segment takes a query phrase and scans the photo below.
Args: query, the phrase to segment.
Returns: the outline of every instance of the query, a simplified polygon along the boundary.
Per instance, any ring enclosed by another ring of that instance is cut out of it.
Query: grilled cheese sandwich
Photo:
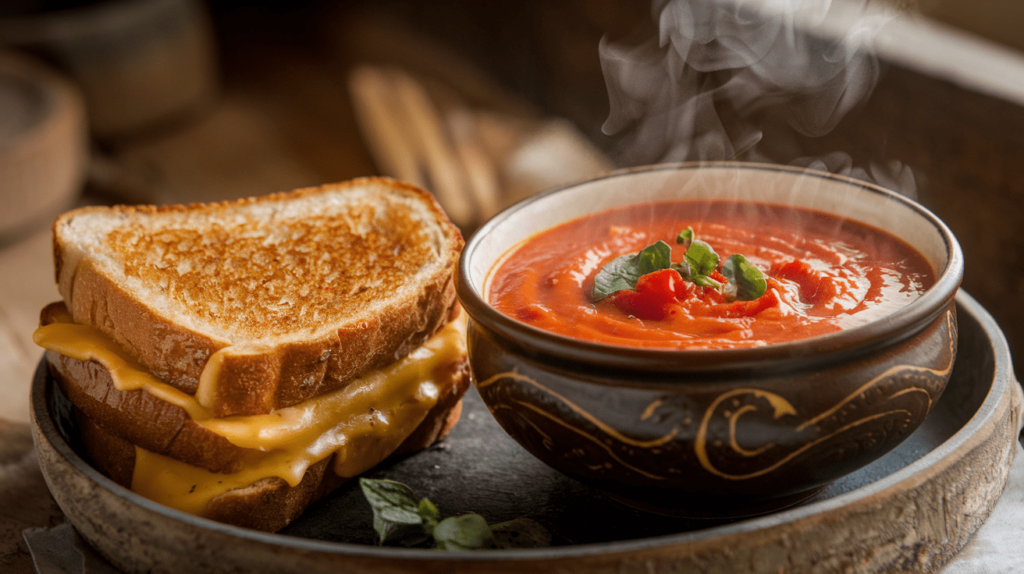
[[[205,302],[179,304],[172,314],[158,305],[148,307],[136,284],[149,273],[143,270],[124,280],[128,289],[107,277],[115,297],[87,293],[112,266],[86,249],[76,248],[74,257],[61,257],[70,237],[60,235],[61,219],[54,228],[58,278],[68,280],[70,305],[51,305],[45,311],[34,341],[50,351],[51,372],[87,423],[86,444],[98,466],[116,474],[117,463],[109,452],[127,452],[103,443],[132,445],[131,475],[125,486],[157,502],[190,513],[269,530],[277,530],[293,518],[295,501],[282,502],[281,514],[266,520],[267,508],[251,511],[258,519],[244,515],[247,495],[260,505],[260,490],[309,491],[310,501],[323,489],[302,487],[325,463],[335,479],[349,478],[365,472],[396,451],[423,448],[449,429],[459,410],[458,400],[468,385],[464,319],[458,319],[450,282],[461,238],[427,194],[387,180],[373,179],[267,199],[279,209],[315,227],[322,213],[296,213],[291,199],[323,195],[332,202],[345,201],[344,195],[355,187],[363,195],[348,208],[365,215],[350,222],[365,227],[366,203],[387,213],[387,195],[398,195],[405,214],[419,201],[420,215],[398,221],[376,218],[375,226],[398,225],[402,234],[415,234],[416,226],[438,226],[425,236],[448,238],[450,247],[416,252],[425,260],[408,267],[441,269],[398,297],[381,289],[371,281],[353,292],[360,302],[372,301],[376,314],[348,307],[330,317],[322,306],[315,311],[338,336],[320,337],[315,325],[250,341],[238,338],[199,354],[206,357],[193,385],[166,374],[193,358],[174,351],[184,334],[217,339],[195,327],[208,318],[189,320],[192,304],[210,308]],[[195,229],[207,225],[240,225],[240,232],[257,238],[262,229],[275,239],[264,244],[265,267],[250,267],[250,273],[279,274],[274,262],[290,244],[260,219],[246,219],[249,202],[193,207],[183,220],[178,210],[166,223],[156,214],[151,233],[178,232],[182,220]],[[166,323],[172,358],[154,369],[152,353],[138,353],[139,345],[153,337],[152,325],[136,328],[140,307],[151,323]],[[338,341],[355,341],[353,353],[364,352],[367,337],[391,352],[389,357],[370,347],[369,357],[334,357],[347,351]],[[184,270],[195,266],[187,247],[176,256]],[[372,253],[374,260],[401,255],[383,241],[384,253]],[[67,262],[71,260],[87,281],[67,276]],[[136,297],[124,310],[115,308],[126,292]],[[116,230],[123,221],[104,222],[97,227]],[[259,320],[259,309],[249,309],[245,321]],[[266,370],[277,376],[276,384],[266,385]],[[125,219],[116,209],[99,217]],[[292,277],[283,284],[300,285],[302,278]],[[379,188],[380,194],[366,194],[364,187]],[[329,214],[332,226],[345,217]],[[394,289],[394,276],[380,283]],[[117,248],[102,257],[118,259]],[[255,307],[266,303],[266,298],[255,298]],[[408,311],[410,298],[419,315]],[[147,289],[161,290],[159,281]]]

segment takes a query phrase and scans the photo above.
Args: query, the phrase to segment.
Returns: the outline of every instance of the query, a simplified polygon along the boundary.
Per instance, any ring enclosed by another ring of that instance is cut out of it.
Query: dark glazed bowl
[[[946,226],[923,207],[885,189],[840,176],[780,166],[741,163],[667,165],[624,171],[542,194],[511,207],[484,225],[466,245],[459,267],[457,293],[470,318],[468,334],[470,361],[479,393],[503,429],[540,460],[631,505],[662,513],[711,518],[754,515],[789,506],[813,495],[833,481],[883,456],[920,426],[948,382],[956,354],[955,295],[963,273],[960,247]],[[503,315],[486,302],[489,275],[496,262],[527,237],[561,223],[621,205],[673,199],[720,199],[794,205],[838,215],[890,232],[918,250],[937,272],[937,283],[920,298],[887,317],[837,333],[786,343],[746,349],[684,351],[637,349],[580,341],[540,330]]]

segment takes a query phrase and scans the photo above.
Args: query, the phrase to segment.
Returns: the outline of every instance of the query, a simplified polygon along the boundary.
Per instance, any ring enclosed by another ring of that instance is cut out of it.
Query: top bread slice
[[[216,384],[201,397],[215,416],[263,414],[313,398],[369,371],[387,365],[423,344],[457,314],[453,278],[463,238],[430,194],[413,186],[385,178],[364,178],[347,182],[228,202],[182,206],[86,207],[63,214],[54,224],[54,255],[57,285],[75,322],[94,326],[118,342],[155,376],[187,393],[195,394],[208,359],[218,352]]]

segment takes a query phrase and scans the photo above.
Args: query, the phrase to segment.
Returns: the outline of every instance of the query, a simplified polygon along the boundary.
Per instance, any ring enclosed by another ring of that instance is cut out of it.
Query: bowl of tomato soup
[[[470,239],[461,258],[456,291],[469,317],[469,360],[480,395],[504,430],[540,460],[633,506],[660,513],[712,518],[754,515],[795,504],[893,449],[919,426],[944,389],[956,356],[956,320],[953,300],[963,272],[962,251],[948,228],[925,208],[891,191],[846,177],[790,167],[745,163],[661,165],[619,172],[533,197],[498,214]]]

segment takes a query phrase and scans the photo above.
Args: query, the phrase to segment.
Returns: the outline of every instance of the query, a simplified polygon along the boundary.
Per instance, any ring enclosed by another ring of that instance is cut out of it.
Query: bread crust
[[[431,195],[422,189],[387,178],[362,178],[348,182],[301,189],[290,192],[204,205],[86,207],[63,214],[54,224],[54,260],[58,283],[75,322],[93,325],[117,341],[157,377],[187,393],[196,393],[200,375],[213,353],[234,344],[162,314],[89,262],[89,255],[77,253],[61,231],[74,218],[88,213],[118,218],[131,218],[141,214],[185,213],[198,210],[230,212],[233,208],[370,186],[381,186],[424,203],[445,239],[437,270],[424,280],[414,295],[392,303],[368,320],[337,324],[320,336],[225,355],[211,408],[216,416],[264,414],[278,408],[290,406],[341,387],[354,378],[401,358],[430,338],[457,313],[454,274],[464,239]]]

